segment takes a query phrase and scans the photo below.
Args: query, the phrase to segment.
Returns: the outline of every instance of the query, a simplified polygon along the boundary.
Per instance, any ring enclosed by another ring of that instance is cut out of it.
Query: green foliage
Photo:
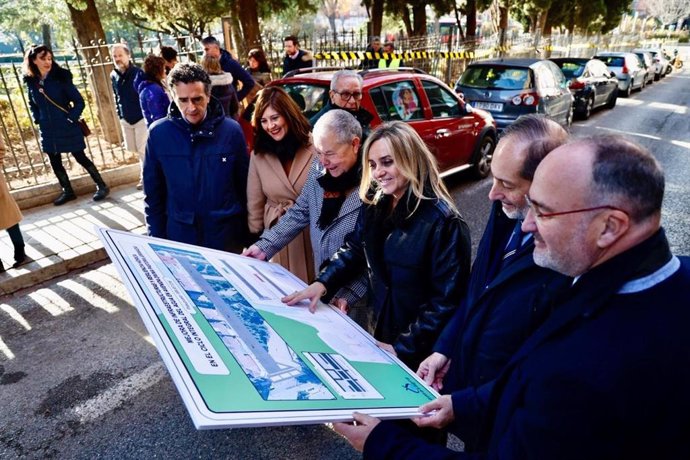
[[[210,23],[229,11],[227,0],[186,0],[182,2],[178,0],[106,0],[110,3],[114,4],[118,13],[139,27],[144,29],[174,34],[189,34],[202,35]]]

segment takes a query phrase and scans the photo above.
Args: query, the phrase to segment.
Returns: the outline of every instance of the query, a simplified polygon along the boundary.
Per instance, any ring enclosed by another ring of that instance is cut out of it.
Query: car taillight
[[[513,105],[521,105],[530,106],[537,105],[539,100],[539,95],[535,92],[529,92],[531,93],[526,93],[514,96],[511,100]]]
[[[624,65],[622,69],[622,73],[624,74],[628,74],[628,67]]]
[[[573,79],[569,84],[569,88],[572,90],[576,90],[583,89],[585,88],[585,84],[584,82],[577,79]]]

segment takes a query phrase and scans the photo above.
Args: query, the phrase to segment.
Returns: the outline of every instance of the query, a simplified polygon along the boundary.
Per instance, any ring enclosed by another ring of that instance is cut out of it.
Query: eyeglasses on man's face
[[[335,90],[333,90],[333,92],[339,95],[343,100],[348,101],[352,98],[354,97],[355,100],[361,100],[363,96],[364,95],[360,92],[356,92],[344,91],[340,92]]]
[[[542,212],[538,203],[534,203],[528,195],[524,195],[525,200],[529,208],[534,214],[537,219],[542,219],[555,217],[565,215],[585,212],[606,209],[617,210],[625,213],[625,211],[619,208],[609,205],[605,205],[587,208],[584,208],[566,211],[554,212]]]

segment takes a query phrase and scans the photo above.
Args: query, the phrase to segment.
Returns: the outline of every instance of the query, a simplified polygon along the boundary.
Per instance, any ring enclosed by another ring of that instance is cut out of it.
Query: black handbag
[[[77,123],[82,132],[83,136],[86,137],[90,135],[91,131],[84,118],[80,118]],[[61,106],[51,99],[45,92],[43,88],[39,88],[38,90],[46,99],[65,113],[70,113],[66,109]]]

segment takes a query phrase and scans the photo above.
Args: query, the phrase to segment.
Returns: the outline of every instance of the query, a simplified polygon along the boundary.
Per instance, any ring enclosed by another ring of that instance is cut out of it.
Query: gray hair
[[[111,53],[115,51],[116,49],[120,49],[124,50],[127,55],[131,57],[131,52],[127,44],[125,43],[116,43],[111,46]]]
[[[328,136],[334,137],[337,144],[350,144],[355,137],[361,139],[362,137],[362,127],[355,117],[351,114],[344,110],[335,109],[327,112],[319,118],[314,127],[313,132],[313,138],[318,139]]]
[[[510,138],[511,141],[528,143],[523,164],[519,175],[526,180],[532,181],[537,167],[547,154],[568,141],[568,133],[566,129],[553,120],[542,114],[527,114],[519,117],[502,132],[501,136],[501,140]]]
[[[632,221],[640,222],[661,212],[665,185],[664,173],[659,163],[647,149],[621,136],[613,135],[602,135],[574,142],[583,143],[592,149],[594,156],[592,167],[592,194],[594,199],[602,205],[615,205],[628,211]]]
[[[363,78],[356,71],[348,69],[344,69],[336,72],[335,73],[331,81],[330,88],[332,90],[336,90],[338,81],[343,78],[355,78],[358,80],[360,87],[363,85]]]
[[[170,72],[168,76],[168,83],[169,87],[176,91],[175,85],[178,83],[182,83],[187,84],[197,82],[202,82],[204,85],[205,95],[211,95],[211,79],[207,72],[203,69],[201,65],[194,63],[183,63],[175,66]]]

